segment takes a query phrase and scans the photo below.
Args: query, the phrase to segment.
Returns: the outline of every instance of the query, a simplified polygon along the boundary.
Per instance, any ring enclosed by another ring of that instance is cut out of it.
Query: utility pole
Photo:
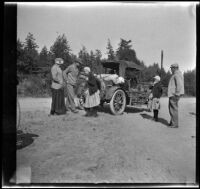
[[[161,70],[163,70],[163,50],[161,50]]]

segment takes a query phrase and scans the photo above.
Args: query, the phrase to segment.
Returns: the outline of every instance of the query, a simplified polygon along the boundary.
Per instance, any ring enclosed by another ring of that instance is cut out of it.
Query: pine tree
[[[62,58],[64,61],[64,66],[62,67],[66,67],[69,66],[72,62],[71,56],[70,54],[71,48],[70,50],[69,42],[68,42],[66,37],[64,33],[63,35],[59,35],[56,39],[56,40],[52,46],[50,47],[51,61],[53,63],[55,58]]]
[[[23,74],[25,71],[24,55],[24,45],[20,40],[19,38],[17,41],[17,70],[18,74]]]
[[[96,64],[95,55],[93,51],[91,49],[90,54],[90,59],[89,63],[90,67],[93,72],[96,72]]]
[[[48,66],[49,65],[48,58],[48,51],[46,46],[44,46],[41,51],[39,55],[39,62],[40,66]]]
[[[108,60],[114,60],[115,58],[115,54],[113,48],[111,44],[110,39],[108,39],[107,48]]]
[[[196,96],[196,68],[193,70],[189,70],[185,72],[184,73],[184,80],[185,94],[188,95]]]
[[[35,41],[35,37],[34,39],[33,34],[29,33],[28,34],[25,40],[24,53],[24,65],[25,71],[26,73],[30,73],[32,74],[33,69],[37,68],[38,67],[37,62],[38,64],[38,52],[37,50],[38,46]]]
[[[96,73],[99,73],[97,74],[103,73],[103,68],[101,64],[101,62],[102,54],[100,50],[96,49],[95,53],[96,65]]]
[[[132,49],[132,45],[130,43],[133,41],[129,40],[128,41],[121,38],[119,45],[118,43],[119,47],[116,52],[117,59],[121,60],[132,61],[136,63],[136,64],[140,64],[140,60],[137,58],[136,53],[134,49]]]
[[[90,56],[88,52],[87,51],[86,47],[84,45],[80,51],[79,50],[78,56],[82,61],[84,66],[90,66],[89,61],[90,63]]]

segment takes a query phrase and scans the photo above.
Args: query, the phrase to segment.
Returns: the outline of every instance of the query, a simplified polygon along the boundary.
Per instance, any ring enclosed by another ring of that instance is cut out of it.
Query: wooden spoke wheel
[[[111,101],[110,102],[110,109],[112,114],[117,115],[122,114],[124,112],[126,105],[126,96],[124,91],[120,89],[116,90],[112,97]]]

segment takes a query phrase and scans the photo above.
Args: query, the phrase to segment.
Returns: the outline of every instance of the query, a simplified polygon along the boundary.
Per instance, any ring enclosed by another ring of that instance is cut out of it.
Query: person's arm
[[[159,98],[162,96],[163,90],[161,85],[159,91],[160,89],[159,93],[160,92]]]
[[[150,85],[149,88],[151,91],[153,89],[153,85]]]
[[[175,82],[175,87],[176,85],[175,91],[175,95],[178,96],[179,96],[182,88],[182,81],[180,76],[177,75],[176,74],[174,78]]]
[[[95,86],[96,82],[95,78],[93,77],[95,76],[90,75],[88,78],[88,82],[87,80],[88,84],[88,85],[93,86]]]
[[[63,75],[64,81],[67,81],[67,75],[70,71],[71,73],[71,67],[69,66],[63,71]]]
[[[61,68],[57,68],[59,69],[58,72],[58,76],[59,84],[63,85],[63,70],[62,72]]]
[[[62,85],[63,84],[63,80],[62,71],[60,68],[53,68],[52,71],[52,76],[53,82],[57,83]]]
[[[57,68],[56,67],[52,67],[51,72],[53,81],[56,83],[60,83],[59,82],[57,75],[58,73],[57,72]]]

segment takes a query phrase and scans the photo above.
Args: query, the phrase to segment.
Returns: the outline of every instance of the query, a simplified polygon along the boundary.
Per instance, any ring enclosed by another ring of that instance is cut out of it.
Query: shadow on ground
[[[145,113],[141,113],[143,114],[139,114],[145,119],[147,119],[152,120],[153,118],[153,116],[151,116]],[[164,125],[168,126],[168,121],[162,118],[158,118],[158,122],[162,123]]]
[[[17,150],[24,148],[28,146],[34,142],[34,137],[38,137],[38,135],[29,133],[23,133],[22,131],[18,131],[17,136],[17,142],[16,146]]]
[[[196,116],[196,113],[192,112],[189,112],[189,114]]]
[[[126,107],[124,112],[127,113],[137,113],[145,111],[147,111],[147,109],[139,107]],[[102,112],[107,113],[112,115],[111,111],[110,110],[109,104],[104,104],[103,106],[99,106],[98,108],[98,112]]]
[[[104,104],[103,106],[99,105],[101,106],[98,106],[98,112],[102,112],[106,113],[111,114],[111,113],[110,109],[109,104]]]
[[[145,111],[147,111],[147,109],[140,107],[126,107],[125,112],[128,113],[139,113]]]

